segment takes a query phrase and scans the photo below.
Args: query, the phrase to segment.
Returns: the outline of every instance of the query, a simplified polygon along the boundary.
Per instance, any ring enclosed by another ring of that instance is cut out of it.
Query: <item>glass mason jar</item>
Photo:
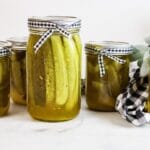
[[[21,104],[25,105],[26,103],[26,54],[27,42],[27,38],[25,37],[20,38],[16,37],[13,38],[8,39],[8,41],[12,43],[11,54],[11,83],[10,94],[13,101],[14,102],[17,104]]]
[[[64,17],[56,16],[54,17],[50,16],[43,18],[37,17],[33,17],[28,19],[28,24],[30,33],[27,50],[27,92],[28,106],[28,110],[32,117],[40,120],[51,121],[59,121],[68,120],[73,118],[79,113],[80,107],[80,94],[81,55],[81,43],[79,33],[81,21],[74,17]]]
[[[128,82],[129,72],[129,68],[131,49],[129,44],[128,43],[118,42],[107,41],[103,42],[90,42],[85,45],[86,57],[86,101],[89,108],[94,110],[107,111],[115,111],[115,106],[116,98],[121,91],[127,86]]]
[[[9,108],[10,100],[10,51],[11,43],[2,41],[0,41],[0,116],[4,116],[3,115],[7,114]]]

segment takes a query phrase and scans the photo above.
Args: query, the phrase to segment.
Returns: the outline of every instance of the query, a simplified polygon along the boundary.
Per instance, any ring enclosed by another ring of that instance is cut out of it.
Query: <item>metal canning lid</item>
[[[132,49],[130,44],[126,42],[109,41],[104,41],[100,42],[90,41],[92,42],[87,42],[85,45],[85,50],[88,54],[88,52],[93,53],[95,53],[96,55],[96,53],[101,51],[104,50],[110,51],[115,54],[115,53],[119,52],[120,55],[122,51],[123,53],[125,50],[127,55],[128,54],[132,52]]]
[[[10,42],[4,41],[0,41],[0,57],[10,55],[10,49],[12,45]]]
[[[55,30],[55,25],[58,25],[66,29],[80,29],[81,24],[81,20],[80,19],[76,17],[66,16],[51,16],[41,17],[33,16],[34,17],[30,17],[28,20],[28,25],[30,29],[43,29],[41,28],[45,29],[54,28]]]
[[[12,43],[12,50],[23,51],[21,50],[25,51],[27,48],[27,39],[29,38],[25,37],[12,37],[7,40],[7,41],[11,43]]]

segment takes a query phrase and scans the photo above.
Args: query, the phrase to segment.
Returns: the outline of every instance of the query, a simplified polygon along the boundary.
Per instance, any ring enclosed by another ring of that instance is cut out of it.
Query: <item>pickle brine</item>
[[[93,52],[89,51],[89,49],[92,50],[96,47],[98,46],[94,44],[92,44],[86,46],[90,48],[85,48],[87,53],[86,56],[86,62],[87,60],[86,69],[86,101],[89,108],[94,110],[105,111],[115,111],[115,105],[117,96],[118,96],[127,85],[128,84],[129,68],[129,63],[130,61],[129,56],[130,52],[130,48],[128,48],[128,44],[124,46],[126,47],[117,46],[116,44],[118,43],[111,43],[115,45],[116,46],[112,45],[110,47],[109,43],[107,46],[107,42],[100,45],[99,44],[98,50],[100,50],[100,51],[104,49],[111,50],[113,51],[113,56],[115,56],[126,61],[123,64],[111,59],[105,55],[105,52],[103,52],[104,57],[103,55],[104,63],[103,61],[105,72],[104,76],[100,77],[100,68],[98,63],[100,63],[98,60],[98,56],[101,53],[95,54],[94,50]],[[119,53],[114,54],[113,47],[115,50],[118,49]],[[111,55],[106,52],[109,56]],[[90,47],[92,46],[93,48]],[[126,55],[125,52],[126,50]],[[120,53],[122,52],[123,54]]]
[[[0,41],[0,116],[3,116],[7,114],[9,108],[10,100],[10,50],[9,50],[11,46],[11,43],[6,42],[2,41]]]

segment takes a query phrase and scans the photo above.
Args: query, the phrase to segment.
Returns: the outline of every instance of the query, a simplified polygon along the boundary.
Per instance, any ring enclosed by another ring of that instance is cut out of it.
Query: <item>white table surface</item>
[[[69,121],[57,123],[52,123],[42,122],[32,119],[27,112],[26,107],[13,104],[11,105],[10,110],[8,116],[0,118],[0,150],[48,150],[94,150],[141,150],[150,150],[150,124],[143,127],[135,127],[130,124],[121,118],[118,113],[106,113],[90,111],[87,108],[83,98],[82,100],[82,108],[80,113],[76,119]]]

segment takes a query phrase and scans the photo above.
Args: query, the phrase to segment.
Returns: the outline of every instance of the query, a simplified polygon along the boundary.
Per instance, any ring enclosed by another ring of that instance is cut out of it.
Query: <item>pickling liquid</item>
[[[105,70],[106,72],[104,76],[105,77],[100,77],[99,71],[98,60],[97,55],[87,54],[86,59],[87,59],[86,70],[86,101],[89,108],[94,110],[105,111],[115,111],[115,105],[117,96],[121,93],[122,90],[126,87],[128,83],[129,69],[129,56],[116,56],[126,60],[126,63],[124,64],[120,64],[106,57],[104,57]]]
[[[7,114],[9,108],[10,100],[9,101],[10,97],[10,68],[9,70],[10,66],[10,58],[7,56],[3,57],[0,57],[0,116],[2,116],[6,114]]]
[[[79,113],[80,107],[80,99],[81,91],[80,93],[81,63],[81,43],[79,35],[76,32],[71,38],[67,38],[59,34],[54,34],[47,39],[46,41],[38,51],[39,52],[35,53],[33,48],[34,46],[41,36],[37,35],[31,34],[29,39],[27,51],[27,88],[28,110],[32,117],[40,120],[51,121],[59,121],[68,120],[73,118]]]

